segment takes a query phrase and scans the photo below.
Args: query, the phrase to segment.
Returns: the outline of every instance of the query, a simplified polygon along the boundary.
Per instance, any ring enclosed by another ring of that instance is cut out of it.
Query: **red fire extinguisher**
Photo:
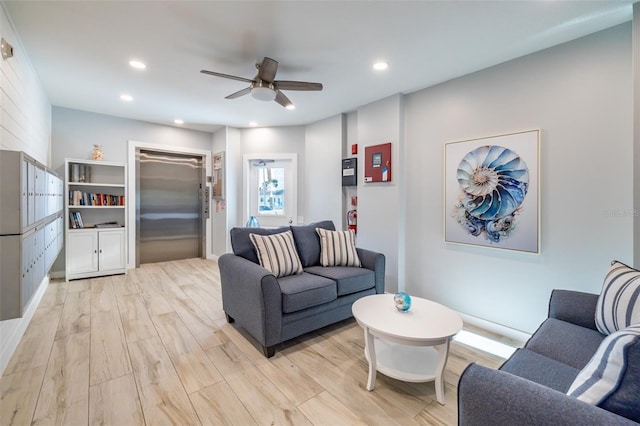
[[[348,210],[347,215],[348,229],[354,231],[354,233],[357,233],[357,212],[354,208],[354,210]]]

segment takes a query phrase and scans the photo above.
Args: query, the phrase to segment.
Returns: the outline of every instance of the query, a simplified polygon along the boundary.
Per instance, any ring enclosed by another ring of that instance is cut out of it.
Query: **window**
[[[259,168],[257,173],[258,203],[258,213],[261,215],[283,215],[285,210],[285,169],[281,167],[271,167],[265,166]]]

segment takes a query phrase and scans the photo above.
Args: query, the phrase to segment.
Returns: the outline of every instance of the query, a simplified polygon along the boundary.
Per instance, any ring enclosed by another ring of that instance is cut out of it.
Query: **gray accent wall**
[[[606,272],[612,259],[633,264],[633,224],[634,164],[631,23],[598,33],[410,94],[405,97],[406,183],[406,290],[411,294],[432,299],[464,313],[526,332],[532,332],[546,315],[551,289],[562,288],[599,293]],[[539,128],[541,132],[541,251],[539,255],[504,250],[444,243],[443,234],[443,155],[444,143]],[[386,213],[375,218],[376,227],[386,226],[389,219]],[[369,124],[358,114],[358,130]]]

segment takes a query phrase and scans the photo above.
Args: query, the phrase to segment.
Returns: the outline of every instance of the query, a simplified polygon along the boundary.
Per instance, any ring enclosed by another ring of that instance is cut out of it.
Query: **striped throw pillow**
[[[258,257],[261,266],[273,273],[277,278],[295,274],[301,274],[303,270],[295,245],[292,232],[287,230],[286,232],[270,235],[264,235],[250,234],[249,236],[256,250]]]
[[[320,238],[321,253],[320,254],[320,262],[322,266],[346,266],[361,267],[361,263],[355,245],[355,235],[352,230],[344,231],[332,231],[321,228],[315,228]]]
[[[600,332],[607,335],[624,328],[632,324],[640,323],[640,271],[634,269],[617,261],[613,261],[611,266],[604,280],[603,286],[597,302],[595,318],[596,326]]]
[[[627,371],[629,357],[637,360],[640,349],[640,323],[610,334],[604,339],[591,359],[578,375],[566,393],[584,402],[606,408],[621,405],[631,405],[640,406],[640,394],[638,390],[638,381],[632,377],[634,373]],[[617,413],[630,417],[635,417],[639,414]],[[629,380],[625,380],[625,373],[630,374]],[[622,404],[614,400],[622,400]],[[632,351],[636,351],[634,355],[631,355]]]

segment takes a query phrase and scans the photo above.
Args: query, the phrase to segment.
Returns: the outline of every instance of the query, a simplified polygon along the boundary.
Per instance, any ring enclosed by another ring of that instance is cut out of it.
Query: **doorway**
[[[205,226],[204,203],[206,192],[204,157],[197,155],[155,151],[136,148],[136,267],[141,264],[200,257],[205,257]]]
[[[264,154],[262,155],[245,155],[245,168],[246,220],[251,216],[255,216],[262,227],[270,227],[283,226],[297,223],[297,154]]]

